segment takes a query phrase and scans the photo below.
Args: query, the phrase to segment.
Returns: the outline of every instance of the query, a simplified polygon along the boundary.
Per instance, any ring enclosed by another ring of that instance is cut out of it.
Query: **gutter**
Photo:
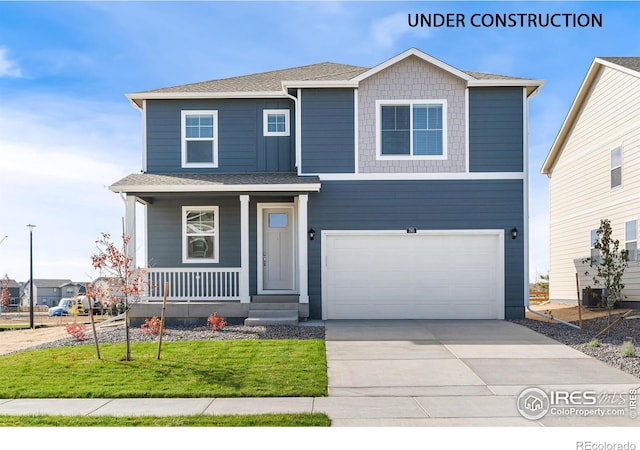
[[[295,165],[298,177],[302,174],[301,147],[301,113],[299,105],[299,98],[288,93],[287,87],[286,87],[283,82],[283,90],[284,94],[294,102],[295,112]],[[299,97],[301,94],[301,89],[297,88],[297,93]]]
[[[530,304],[529,298],[527,295],[526,305],[526,309],[533,314],[540,316],[545,318],[571,327],[580,330],[580,327],[574,324],[567,322],[561,320],[553,317],[553,316],[542,313],[531,309]]]

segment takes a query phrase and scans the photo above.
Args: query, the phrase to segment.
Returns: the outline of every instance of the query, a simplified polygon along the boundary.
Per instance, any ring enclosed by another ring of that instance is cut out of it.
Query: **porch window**
[[[421,158],[442,158],[446,156],[446,100],[417,100],[416,101],[378,102],[378,153],[380,157],[390,159]]]
[[[214,168],[218,166],[217,149],[217,111],[182,111],[182,167],[207,168]]]
[[[263,111],[263,136],[290,136],[290,131],[289,120],[290,114],[288,109],[269,109]]]
[[[622,185],[622,147],[617,147],[611,150],[611,157],[610,161],[611,173],[611,189],[619,187]]]
[[[625,223],[625,248],[628,252],[629,261],[637,261],[637,220],[631,220],[626,222]]]
[[[210,206],[208,207],[183,207],[183,262],[188,263],[217,263],[219,259],[218,246],[218,206]]]

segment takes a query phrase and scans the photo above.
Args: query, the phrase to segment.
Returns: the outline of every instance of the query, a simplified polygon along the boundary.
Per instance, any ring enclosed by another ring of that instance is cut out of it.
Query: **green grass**
[[[20,330],[27,329],[31,328],[29,324],[13,324],[9,325],[0,325],[0,332],[5,331]],[[34,328],[41,328],[44,326],[40,325],[34,325]]]
[[[79,427],[261,427],[330,427],[330,419],[325,414],[315,413],[301,413],[299,414],[272,414],[250,415],[223,415],[219,416],[209,415],[174,416],[162,417],[150,416],[128,417],[102,416],[38,416],[34,415],[16,416],[0,416],[0,427],[58,427],[62,426]]]
[[[131,343],[132,361],[123,361],[124,344],[101,345],[102,360],[95,357],[95,346],[88,345],[35,350],[0,356],[0,398],[68,398],[249,397],[298,397],[327,395],[326,359],[324,340],[246,340],[169,342],[163,343],[161,359],[156,359],[157,343]]]

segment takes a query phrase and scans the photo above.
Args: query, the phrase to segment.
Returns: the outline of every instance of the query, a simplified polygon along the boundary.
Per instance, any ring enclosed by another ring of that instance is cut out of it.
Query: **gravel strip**
[[[569,346],[625,372],[640,378],[640,318],[626,319],[619,323],[611,329],[609,335],[604,335],[597,339],[600,346],[596,347],[587,345],[590,341],[594,340],[596,335],[607,326],[606,316],[605,318],[592,319],[583,321],[583,332],[566,325],[558,323],[552,323],[529,319],[519,320],[512,320],[512,322],[522,325],[559,342]],[[635,349],[635,357],[625,357],[621,355],[621,348],[624,342],[631,342]],[[620,314],[614,314],[612,320],[613,322]]]

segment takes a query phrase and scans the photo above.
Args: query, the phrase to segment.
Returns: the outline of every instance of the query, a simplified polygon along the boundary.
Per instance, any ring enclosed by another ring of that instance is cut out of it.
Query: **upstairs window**
[[[217,111],[182,111],[182,167],[207,168],[218,167],[217,154]]]
[[[622,147],[617,147],[611,150],[610,166],[611,170],[611,189],[622,186]]]
[[[446,156],[446,100],[433,101],[416,101],[378,102],[378,153],[380,157],[391,159],[426,158],[441,159]]]
[[[218,206],[210,206],[208,207],[183,207],[183,262],[188,263],[212,262],[214,263],[218,262]]]
[[[273,109],[264,110],[263,115],[263,136],[290,136],[290,131],[289,120],[290,114],[289,110],[283,109],[277,110]]]
[[[629,261],[637,261],[637,220],[633,220],[625,222],[625,248],[628,252]]]

